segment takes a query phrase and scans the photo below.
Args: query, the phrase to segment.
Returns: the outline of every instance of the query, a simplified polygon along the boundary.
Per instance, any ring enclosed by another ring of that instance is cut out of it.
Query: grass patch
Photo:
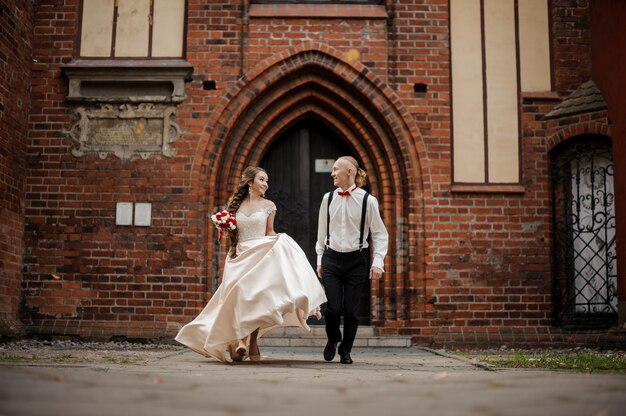
[[[145,361],[145,357],[129,357],[121,355],[107,355],[103,356],[90,351],[54,351],[42,350],[35,353],[32,352],[20,351],[11,352],[5,351],[0,352],[0,362],[21,363],[41,363],[72,364],[81,363],[98,364],[136,365]]]
[[[138,364],[141,360],[133,358],[123,357],[106,356],[105,355],[104,360],[110,363],[122,365],[134,365]]]
[[[563,370],[571,370],[584,373],[603,373],[607,372],[618,373],[626,373],[626,356],[610,354],[604,354],[600,352],[552,352],[540,353],[518,352],[508,356],[484,356],[476,357],[481,361],[498,367],[511,368],[540,369]]]
[[[64,362],[71,361],[74,357],[69,353],[61,353],[63,354],[59,354],[52,357],[52,361],[57,362]]]
[[[53,355],[38,355],[30,353],[13,353],[0,352],[0,361],[5,362],[43,362],[47,361],[58,362],[65,362],[72,361],[76,358],[69,353],[65,353]]]
[[[36,361],[40,358],[33,354],[29,355],[21,354],[23,355],[17,354],[12,354],[4,352],[0,352],[0,361],[5,362],[17,362]]]

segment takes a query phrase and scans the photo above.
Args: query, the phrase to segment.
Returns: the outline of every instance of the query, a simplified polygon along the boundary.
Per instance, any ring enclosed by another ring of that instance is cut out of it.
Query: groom
[[[316,248],[317,256],[317,275],[322,281],[328,301],[325,309],[326,331],[328,339],[323,355],[326,361],[332,361],[337,351],[337,344],[341,364],[353,364],[350,354],[358,327],[358,303],[364,285],[368,278],[376,280],[382,278],[384,258],[387,252],[388,234],[380,216],[377,199],[360,188],[366,183],[366,172],[360,169],[356,160],[348,156],[342,156],[334,163],[331,174],[334,185],[339,188],[324,195],[320,208]],[[373,261],[370,269],[369,262],[368,236],[371,232],[373,246]],[[340,328],[340,322],[342,314],[344,319],[344,327],[343,338]]]

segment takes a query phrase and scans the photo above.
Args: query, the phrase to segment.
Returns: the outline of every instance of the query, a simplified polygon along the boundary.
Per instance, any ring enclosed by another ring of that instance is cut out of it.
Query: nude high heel
[[[254,361],[257,362],[261,360],[260,352],[257,341],[258,329],[251,334],[250,340],[250,344],[249,355],[250,361]]]
[[[251,344],[250,350],[249,357],[251,361],[253,361],[257,362],[261,360],[261,357],[259,349],[257,344],[256,343],[253,347]]]

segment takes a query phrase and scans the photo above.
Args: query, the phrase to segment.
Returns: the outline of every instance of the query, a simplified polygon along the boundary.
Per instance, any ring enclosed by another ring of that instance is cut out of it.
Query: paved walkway
[[[0,415],[138,415],[266,415],[270,416],[341,415],[374,415],[379,416],[412,415],[513,415],[622,416],[626,408],[626,375],[586,375],[561,372],[529,370],[488,370],[456,357],[418,348],[364,349],[353,351],[354,365],[323,362],[320,348],[263,348],[263,361],[259,363],[246,362],[227,365],[207,359],[187,350],[152,351],[139,352],[133,357],[104,351],[60,351],[51,359],[30,361],[4,360],[0,365]]]

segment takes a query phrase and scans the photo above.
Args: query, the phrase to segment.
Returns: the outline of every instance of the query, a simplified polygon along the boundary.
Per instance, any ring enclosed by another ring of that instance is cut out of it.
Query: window
[[[519,120],[515,22],[516,10],[514,0],[452,0],[450,13],[452,89],[453,153],[453,177],[455,183],[478,184],[516,184],[521,182],[519,144]]]
[[[82,0],[82,12],[80,42],[80,57],[85,58],[182,58],[184,54],[184,37],[186,0]]]
[[[549,13],[547,0],[450,0],[450,23],[453,149],[453,182],[459,185],[487,185],[492,186],[521,184],[519,92],[549,92],[551,88],[549,33]]]
[[[590,326],[612,325],[617,319],[617,278],[614,193],[613,181],[614,177],[611,143],[607,138],[592,136],[576,141],[556,153],[551,159],[554,226],[554,265],[555,287],[554,293],[555,319],[557,325]]]
[[[550,46],[548,1],[544,0],[524,0],[517,3],[518,7],[520,68],[520,87],[523,92],[546,92],[551,91]]]

